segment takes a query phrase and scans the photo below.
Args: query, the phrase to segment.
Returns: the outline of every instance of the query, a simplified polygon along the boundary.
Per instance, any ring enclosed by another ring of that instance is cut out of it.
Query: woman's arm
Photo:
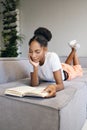
[[[31,86],[38,86],[39,84],[38,71],[39,62],[36,63],[32,61],[31,57],[29,55],[29,60],[30,62],[33,66],[33,72],[31,72],[30,76],[31,74]]]
[[[64,86],[62,78],[61,70],[59,70],[54,72],[53,71],[55,81],[56,83],[56,91],[60,91],[60,90],[64,89]]]
[[[52,97],[56,96],[56,92],[61,90],[65,88],[64,87],[62,77],[61,70],[60,70],[53,72],[53,73],[56,84],[52,84],[48,85],[46,89],[45,90],[47,93],[48,91],[48,96],[46,97]]]
[[[38,71],[38,66],[34,66],[33,68],[33,72],[31,72],[31,85],[34,86],[38,86],[39,84]]]

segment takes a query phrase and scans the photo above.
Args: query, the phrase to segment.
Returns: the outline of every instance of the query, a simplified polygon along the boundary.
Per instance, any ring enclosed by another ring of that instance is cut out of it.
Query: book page
[[[47,86],[43,86],[39,87],[41,86],[36,87],[26,86],[21,86],[17,87],[11,88],[6,89],[5,94],[17,96],[23,97],[24,96],[38,96],[45,97],[48,93],[47,92],[43,92],[43,91],[46,87]]]

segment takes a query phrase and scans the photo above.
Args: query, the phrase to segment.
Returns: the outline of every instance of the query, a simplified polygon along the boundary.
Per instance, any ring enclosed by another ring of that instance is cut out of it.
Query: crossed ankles
[[[74,50],[78,50],[80,48],[80,44],[78,44],[76,40],[73,40],[68,43],[68,44],[70,47],[76,49]]]

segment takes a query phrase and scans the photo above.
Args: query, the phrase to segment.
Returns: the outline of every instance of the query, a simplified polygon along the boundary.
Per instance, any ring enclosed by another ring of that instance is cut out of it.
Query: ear
[[[46,47],[44,47],[44,51],[47,52],[48,50],[48,48]]]

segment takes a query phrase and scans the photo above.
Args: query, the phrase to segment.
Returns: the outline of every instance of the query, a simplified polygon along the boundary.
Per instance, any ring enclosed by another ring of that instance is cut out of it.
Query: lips
[[[38,59],[33,59],[34,62],[38,62],[40,60]]]

